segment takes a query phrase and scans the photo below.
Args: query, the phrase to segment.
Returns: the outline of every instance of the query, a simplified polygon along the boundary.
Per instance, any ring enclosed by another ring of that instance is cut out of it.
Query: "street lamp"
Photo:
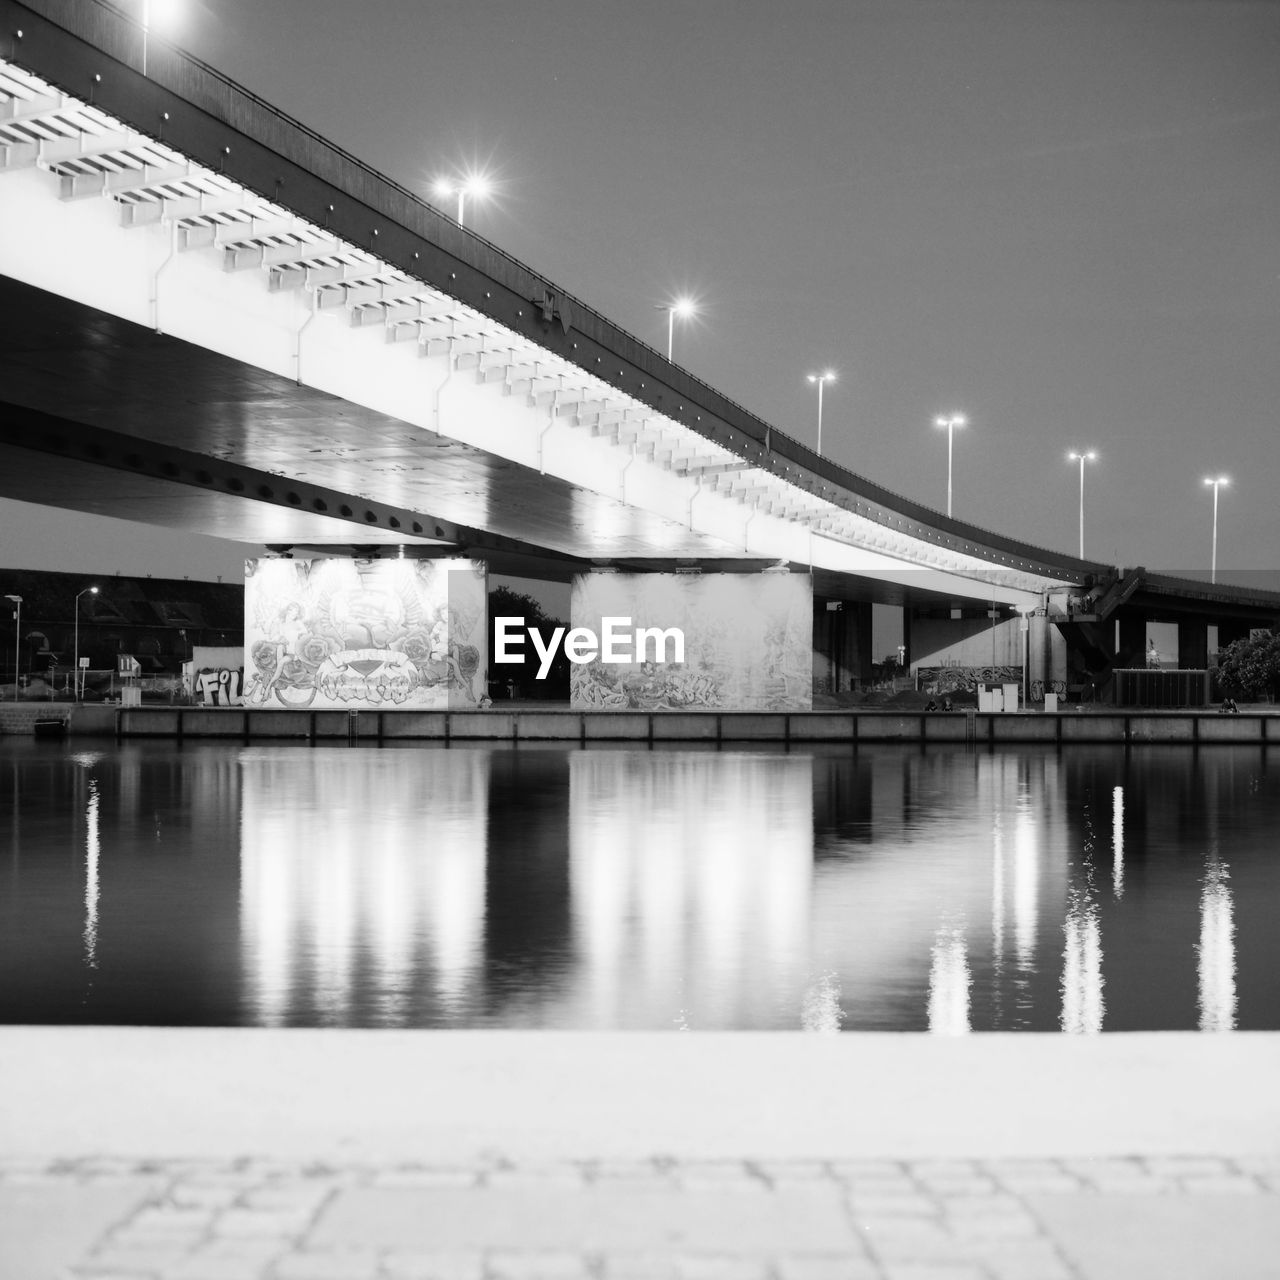
[[[74,654],[73,677],[75,684],[75,700],[79,702],[81,694],[79,667],[78,633],[79,629],[79,600],[85,594],[97,594],[99,590],[97,586],[92,586],[77,593],[74,605]]]
[[[826,383],[835,381],[836,375],[834,371],[828,370],[822,373],[806,375],[808,380],[811,384],[816,384],[818,389],[817,445],[817,453],[821,457],[822,449],[822,420],[823,388]]]
[[[935,418],[934,423],[935,427],[947,429],[948,439],[947,502],[947,514],[949,518],[952,514],[952,473],[953,433],[956,428],[964,428],[967,424],[967,418],[959,413],[949,415],[941,415]]]
[[[1223,475],[1215,478],[1205,478],[1203,483],[1213,487],[1213,510],[1211,576],[1211,583],[1216,583],[1216,569],[1218,530],[1218,507],[1219,487],[1229,484],[1229,479]]]
[[[443,198],[457,196],[457,222],[460,227],[464,225],[465,200],[469,197],[476,199],[484,199],[491,193],[492,187],[488,179],[482,175],[472,175],[464,180],[456,182],[448,179],[440,179],[435,183],[434,190],[436,195]]]
[[[697,306],[695,301],[688,297],[681,297],[668,304],[661,304],[658,309],[668,312],[668,339],[667,358],[670,363],[673,358],[673,348],[674,324],[676,319],[687,320],[693,318],[697,313]]]
[[[18,702],[19,690],[20,652],[20,626],[21,606],[24,599],[19,595],[9,594],[4,597],[15,605],[15,668],[14,691],[14,702]]]
[[[1067,454],[1068,460],[1079,462],[1079,558],[1084,559],[1084,465],[1086,461],[1094,461],[1097,457],[1096,451],[1091,450],[1079,453],[1072,451]]]

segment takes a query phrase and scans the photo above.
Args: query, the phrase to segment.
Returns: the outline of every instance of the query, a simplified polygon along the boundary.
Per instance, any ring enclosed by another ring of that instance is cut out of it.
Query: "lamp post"
[[[491,184],[483,175],[473,175],[462,181],[456,182],[446,179],[440,179],[435,183],[434,190],[436,195],[445,198],[457,196],[457,222],[460,227],[464,225],[465,203],[468,196],[474,199],[483,199],[490,194]]]
[[[952,514],[952,481],[953,435],[955,429],[966,427],[967,419],[963,414],[939,415],[934,421],[935,427],[947,429],[948,447],[947,484],[947,514],[949,518]]]
[[[1072,451],[1067,454],[1068,460],[1079,462],[1079,558],[1084,559],[1084,466],[1086,461],[1094,461],[1097,457],[1096,451],[1091,450],[1079,453]]]
[[[694,300],[688,297],[680,297],[670,303],[660,305],[658,309],[667,311],[668,317],[668,333],[667,356],[669,363],[673,358],[674,323],[676,319],[687,320],[697,315],[697,306]]]
[[[18,702],[19,690],[20,658],[20,628],[21,606],[24,599],[19,595],[9,594],[4,597],[15,605],[15,667],[14,690],[14,702]]]
[[[1213,488],[1213,513],[1211,567],[1211,583],[1216,583],[1216,568],[1218,533],[1218,510],[1219,488],[1229,484],[1229,479],[1223,476],[1212,478],[1205,478],[1203,483]]]
[[[821,457],[822,449],[822,422],[823,388],[826,383],[835,381],[836,375],[834,371],[828,370],[822,373],[806,375],[808,380],[811,384],[816,384],[818,389],[817,436],[817,453]]]
[[[73,677],[75,684],[75,701],[79,702],[81,691],[79,665],[78,633],[79,629],[79,600],[85,594],[98,594],[98,586],[92,586],[77,593],[74,606],[74,654]]]

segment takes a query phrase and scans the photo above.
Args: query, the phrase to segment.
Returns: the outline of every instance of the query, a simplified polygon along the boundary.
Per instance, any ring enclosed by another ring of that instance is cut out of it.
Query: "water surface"
[[[9,740],[0,747],[0,1022],[241,1026],[484,1027],[981,1031],[985,1030],[1280,1029],[1280,972],[1275,922],[1280,904],[1280,764],[1263,747],[1018,749],[886,747],[756,751],[426,747],[61,746]]]

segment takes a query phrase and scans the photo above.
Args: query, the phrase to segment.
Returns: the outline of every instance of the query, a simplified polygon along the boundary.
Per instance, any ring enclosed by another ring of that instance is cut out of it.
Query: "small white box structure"
[[[1046,692],[1044,698],[1044,711],[1056,713],[1058,710],[1058,697],[1057,693],[1051,692]]]
[[[996,692],[988,689],[982,685],[978,685],[978,712],[989,713],[998,709],[995,705]]]
[[[1002,686],[1003,690],[1003,710],[1015,713],[1019,708],[1019,700],[1020,686],[1016,683],[1007,683]]]

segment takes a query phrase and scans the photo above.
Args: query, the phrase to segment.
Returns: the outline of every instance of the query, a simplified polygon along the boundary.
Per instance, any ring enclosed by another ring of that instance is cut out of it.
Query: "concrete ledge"
[[[277,711],[268,716],[258,716],[250,712],[245,717],[250,740],[261,740],[277,738],[310,738],[310,713],[305,711]]]
[[[858,741],[921,741],[923,731],[922,727],[927,718],[927,713],[920,712],[911,714],[879,713],[858,713],[856,731]]]
[[[412,739],[443,740],[447,733],[447,713],[443,711],[408,711],[404,712],[383,713],[383,739]]]
[[[248,735],[248,724],[252,714],[240,708],[198,708],[179,711],[174,714],[182,736],[195,738],[224,737],[244,738]],[[130,718],[140,713],[132,712]],[[279,714],[271,711],[272,716]]]
[[[1199,741],[1206,742],[1258,743],[1263,741],[1268,722],[1267,716],[1217,715],[1199,717],[1198,729]]]
[[[1057,742],[1058,724],[1054,718],[1033,714],[1012,714],[1006,715],[994,714],[988,717],[990,740],[997,743],[1012,742]]]
[[[938,714],[928,713],[923,717],[924,737],[926,742],[965,742],[968,738],[968,719],[964,714],[944,713]],[[975,723],[975,731],[980,734],[985,731],[985,726],[979,728]]]
[[[1058,1157],[1202,1152],[1273,1153],[1280,1130],[1280,1034],[1116,1033],[1091,1038],[1023,1032],[948,1038],[922,1034],[717,1032],[639,1032],[399,1031],[0,1027],[0,1125],[7,1157],[267,1157],[355,1163],[394,1160],[448,1165],[499,1150],[513,1159],[807,1157]]]
[[[36,721],[56,721],[67,723],[73,718],[77,709],[74,703],[46,702],[4,702],[4,687],[0,685],[0,734],[33,734]]]
[[[582,717],[583,738],[588,741],[607,741],[612,740],[647,741],[649,736],[649,717],[644,715],[604,712],[583,712]]]
[[[735,712],[720,714],[720,737],[722,741],[741,741],[758,740],[782,742],[788,739],[788,715],[781,713],[749,713]]]
[[[1126,738],[1126,718],[1122,715],[1083,714],[1066,711],[1058,713],[1062,742],[1124,742]]]
[[[147,736],[176,737],[180,736],[180,712],[175,709],[148,709],[130,708],[121,710],[119,714],[119,731],[123,737]]]
[[[851,741],[855,738],[857,716],[853,713],[824,712],[800,713],[790,713],[790,737],[792,741]]]
[[[109,737],[115,734],[115,703],[83,703],[71,712],[67,727],[67,732],[88,737]]]
[[[516,736],[515,724],[520,712],[458,712],[449,714],[449,737],[455,739],[512,739]]]
[[[349,718],[346,712],[332,711],[318,711],[312,713],[314,726],[314,734],[317,739],[326,738],[338,738],[347,739],[349,732]]]
[[[654,741],[716,741],[719,737],[719,717],[716,713],[656,713],[652,715],[652,735]]]
[[[231,707],[227,708],[128,708],[118,711],[120,737],[281,738],[370,742],[386,740],[583,741],[728,742],[911,742],[991,745],[1085,743],[1261,744],[1280,741],[1280,716],[1253,714],[1225,716],[1215,712],[1133,712],[987,713],[975,714],[911,711],[713,712],[575,711],[564,708],[457,711],[398,710],[319,711]],[[114,732],[117,713],[111,706],[91,709],[103,723],[97,732]]]
[[[523,712],[513,719],[519,739],[567,740],[577,741],[583,736],[581,713],[553,712]]]
[[[1196,716],[1131,716],[1129,720],[1129,740],[1135,742],[1191,742],[1195,740]]]

